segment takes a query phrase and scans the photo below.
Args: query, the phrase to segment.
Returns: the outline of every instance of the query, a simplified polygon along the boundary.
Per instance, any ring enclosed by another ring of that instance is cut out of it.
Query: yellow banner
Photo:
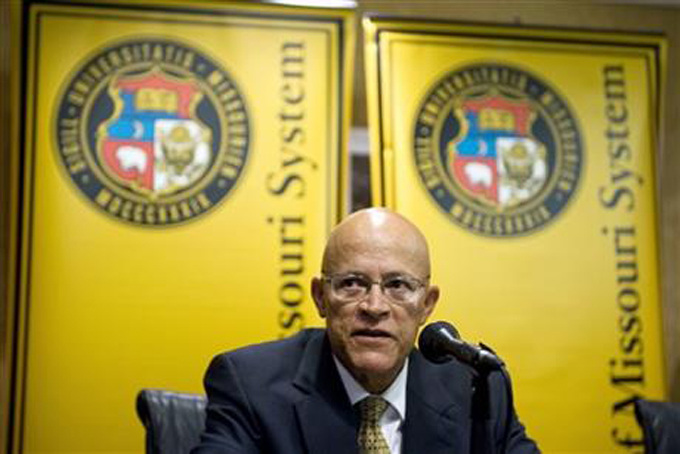
[[[374,202],[393,208],[418,222],[429,238],[433,256],[433,281],[442,286],[442,300],[434,317],[453,321],[467,339],[487,342],[505,359],[514,379],[518,411],[529,432],[546,452],[641,452],[641,432],[633,418],[633,397],[663,398],[665,393],[658,272],[654,164],[665,44],[660,38],[498,27],[483,27],[367,19],[365,23]]]
[[[142,452],[145,435],[135,413],[135,395],[144,386],[202,393],[202,374],[215,353],[247,343],[288,336],[305,326],[319,323],[307,286],[316,269],[328,231],[344,213],[346,182],[345,155],[353,49],[353,11],[187,1],[181,2],[98,2],[92,6],[31,4],[28,20],[28,70],[25,126],[23,211],[24,223],[21,314],[20,377],[17,391],[16,452]]]

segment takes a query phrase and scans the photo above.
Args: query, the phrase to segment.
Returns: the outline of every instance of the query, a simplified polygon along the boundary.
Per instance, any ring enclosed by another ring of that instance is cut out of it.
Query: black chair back
[[[636,418],[643,431],[645,448],[645,454],[667,454],[680,453],[680,404],[667,402],[654,401],[642,399],[638,399],[635,403],[635,412]]]
[[[156,389],[144,389],[137,395],[136,409],[139,417],[146,429],[146,454],[187,454],[197,445],[205,425],[207,399],[203,395],[174,392]]]

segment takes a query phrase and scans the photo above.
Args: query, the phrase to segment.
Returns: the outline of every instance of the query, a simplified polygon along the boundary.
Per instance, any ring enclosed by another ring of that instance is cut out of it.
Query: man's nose
[[[380,316],[389,312],[390,306],[386,296],[383,292],[381,286],[377,283],[374,282],[363,301],[362,306],[366,312],[374,316]]]

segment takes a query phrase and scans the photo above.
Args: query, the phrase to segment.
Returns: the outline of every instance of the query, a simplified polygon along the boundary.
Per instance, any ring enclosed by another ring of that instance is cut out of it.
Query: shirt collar
[[[392,383],[380,396],[387,401],[398,414],[402,421],[405,420],[406,404],[406,386],[408,371],[408,364],[409,358],[407,357],[401,370]],[[350,401],[353,406],[357,403],[370,395],[354,378],[351,374],[335,355],[332,356],[338,370],[341,379]]]

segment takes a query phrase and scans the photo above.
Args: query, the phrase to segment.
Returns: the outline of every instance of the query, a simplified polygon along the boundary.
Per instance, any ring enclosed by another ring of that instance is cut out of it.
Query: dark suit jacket
[[[205,386],[209,401],[207,411],[206,429],[194,454],[218,453],[311,454],[348,454],[357,452],[356,439],[359,421],[347,395],[332,358],[330,347],[324,330],[310,329],[284,340],[252,346],[215,356],[205,376]],[[428,361],[415,349],[410,356],[407,386],[406,419],[403,427],[402,454],[470,453],[471,432],[471,382],[474,372],[455,360],[438,366]],[[491,417],[489,429],[493,434],[493,443],[505,452],[520,453],[537,453],[536,445],[526,437],[523,427],[509,408],[502,380],[491,375]]]

